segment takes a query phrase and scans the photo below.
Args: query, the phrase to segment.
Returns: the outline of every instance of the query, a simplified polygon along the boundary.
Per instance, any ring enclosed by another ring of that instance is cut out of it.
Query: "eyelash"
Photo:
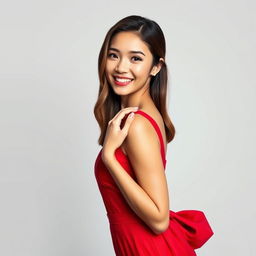
[[[141,61],[143,60],[139,57],[135,56],[132,56],[138,59],[140,61]],[[108,54],[109,57],[111,57],[111,55],[116,55],[113,53]]]

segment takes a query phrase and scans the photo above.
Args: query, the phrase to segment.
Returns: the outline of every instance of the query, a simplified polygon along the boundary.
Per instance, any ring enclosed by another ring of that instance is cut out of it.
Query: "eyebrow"
[[[141,54],[145,56],[147,56],[141,51],[129,51],[129,53],[134,53]],[[108,49],[110,50],[114,50],[112,51],[121,52],[117,49],[112,47],[110,48]]]

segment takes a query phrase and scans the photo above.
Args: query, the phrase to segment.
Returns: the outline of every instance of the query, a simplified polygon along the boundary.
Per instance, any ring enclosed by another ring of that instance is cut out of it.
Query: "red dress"
[[[169,226],[167,230],[160,234],[155,234],[135,213],[129,206],[102,160],[101,155],[101,149],[95,161],[94,170],[96,179],[107,213],[112,240],[116,256],[192,256],[196,255],[194,250],[200,247],[214,234],[203,212],[196,210],[184,210],[176,212],[169,210]],[[115,150],[116,159],[130,176],[136,181],[136,177],[128,157],[124,153],[120,147]],[[149,120],[155,129],[159,137],[161,148],[161,152],[163,163],[165,169],[166,163],[164,148],[164,144],[160,129],[155,120],[143,111],[139,110],[134,113],[140,114]]]

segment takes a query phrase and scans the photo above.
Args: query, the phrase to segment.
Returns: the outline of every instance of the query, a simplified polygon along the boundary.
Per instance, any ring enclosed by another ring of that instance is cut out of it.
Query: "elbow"
[[[165,232],[169,227],[169,217],[168,219],[161,222],[154,226],[153,231],[156,235],[160,235],[160,234]]]

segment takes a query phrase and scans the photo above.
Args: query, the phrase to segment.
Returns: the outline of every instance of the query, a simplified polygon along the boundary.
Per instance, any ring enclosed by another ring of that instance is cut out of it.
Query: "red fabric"
[[[184,210],[176,212],[169,210],[169,217],[170,221],[168,229],[161,234],[157,235],[135,214],[126,201],[122,194],[102,160],[100,151],[96,159],[94,167],[95,175],[100,192],[107,212],[112,240],[115,252],[117,256],[192,256],[196,255],[195,250],[199,248],[214,234],[203,212],[196,210]],[[115,152],[116,158],[128,174],[136,181],[136,177],[128,157],[124,153],[120,147]],[[144,112],[140,110],[134,112],[142,115],[149,120],[154,127],[159,137],[164,168],[166,164],[163,140],[160,129],[154,119]]]

